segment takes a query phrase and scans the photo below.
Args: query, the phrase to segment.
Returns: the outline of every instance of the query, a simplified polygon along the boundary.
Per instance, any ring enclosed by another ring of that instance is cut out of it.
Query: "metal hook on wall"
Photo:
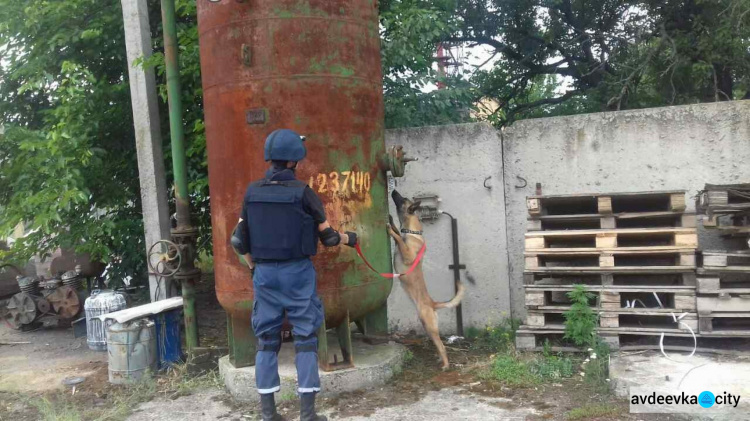
[[[488,186],[487,183],[492,177],[490,176],[484,179],[483,185],[486,189],[491,190],[492,188],[492,186]]]
[[[525,188],[528,184],[527,180],[522,177],[518,176],[516,176],[517,179],[523,182],[523,185],[516,185],[515,188],[520,189]]]

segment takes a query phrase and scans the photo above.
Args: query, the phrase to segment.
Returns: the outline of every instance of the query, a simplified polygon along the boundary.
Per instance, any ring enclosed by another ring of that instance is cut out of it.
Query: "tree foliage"
[[[126,66],[121,12],[118,1],[77,0],[58,2],[35,0],[20,2],[0,0],[0,44],[2,51],[0,70],[0,120],[6,128],[0,142],[0,229],[4,234],[22,222],[31,233],[18,240],[5,259],[25,260],[33,254],[50,252],[58,247],[73,248],[91,253],[96,258],[116,261],[109,273],[120,278],[128,272],[143,270],[142,259],[134,259],[143,255],[140,201],[128,86],[124,76]]]
[[[452,0],[427,1],[423,0],[389,0],[380,2],[381,49],[383,66],[386,122],[388,127],[401,127],[435,125],[464,122],[469,120],[469,110],[476,96],[472,85],[460,76],[447,76],[438,72],[435,66],[436,45],[447,36],[458,29],[451,14],[455,6]],[[433,89],[439,84],[445,85],[447,89]]]
[[[0,0],[0,122],[6,127],[0,142],[0,232],[7,233],[20,223],[24,223],[29,234],[17,241],[3,259],[24,261],[32,255],[49,253],[59,247],[76,249],[113,264],[107,273],[116,283],[127,276],[145,279],[143,230],[135,144],[125,50],[122,12],[120,0],[16,1]],[[207,187],[195,5],[193,1],[179,0],[178,7],[184,96],[186,105],[185,119],[192,191],[198,226],[208,233]],[[161,28],[158,0],[150,3],[152,29],[156,52],[161,50]],[[156,66],[165,99],[163,56],[157,53],[146,65]],[[166,156],[169,160],[167,112],[165,107],[162,112]]]
[[[501,125],[523,118],[574,113],[737,99],[748,97],[750,30],[750,0],[457,0],[452,4],[433,2],[423,3],[403,0],[387,2],[386,7],[432,10],[438,4],[444,21],[431,27],[442,36],[429,37],[428,42],[486,48],[489,52],[490,66],[476,67],[460,78],[461,86],[468,80],[468,91],[476,95],[465,99],[471,103],[482,99],[495,106],[485,117]],[[420,68],[435,66],[434,52],[414,48],[414,54],[421,54],[424,60],[412,59],[408,63],[418,63]],[[435,94],[415,92],[417,99],[428,100]],[[418,12],[400,10],[401,15],[419,16]],[[431,31],[422,27],[419,33],[411,33],[415,38]],[[403,81],[419,88],[419,82]],[[407,48],[412,44],[400,42],[401,48]],[[422,80],[430,80],[429,71]],[[413,72],[418,79],[423,73]]]

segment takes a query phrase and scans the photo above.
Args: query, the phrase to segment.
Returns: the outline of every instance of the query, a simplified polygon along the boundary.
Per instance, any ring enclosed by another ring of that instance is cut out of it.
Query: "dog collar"
[[[419,235],[423,235],[423,231],[414,231],[402,228],[401,231],[401,233]]]

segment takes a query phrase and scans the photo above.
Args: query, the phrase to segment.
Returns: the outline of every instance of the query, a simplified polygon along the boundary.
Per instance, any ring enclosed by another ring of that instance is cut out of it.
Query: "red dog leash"
[[[374,272],[385,278],[397,278],[401,276],[406,276],[413,272],[421,260],[426,251],[426,243],[424,243],[418,253],[416,258],[407,272],[401,274],[395,273],[379,273],[368,261],[363,254],[359,242],[355,246],[356,251],[365,264]]]

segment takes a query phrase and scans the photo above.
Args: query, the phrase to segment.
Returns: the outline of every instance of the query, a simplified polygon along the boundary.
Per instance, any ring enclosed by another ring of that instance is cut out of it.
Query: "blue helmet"
[[[305,158],[307,153],[306,149],[303,143],[305,138],[292,130],[286,129],[281,129],[273,131],[266,139],[264,150],[264,157],[265,161],[277,160],[298,162]]]

